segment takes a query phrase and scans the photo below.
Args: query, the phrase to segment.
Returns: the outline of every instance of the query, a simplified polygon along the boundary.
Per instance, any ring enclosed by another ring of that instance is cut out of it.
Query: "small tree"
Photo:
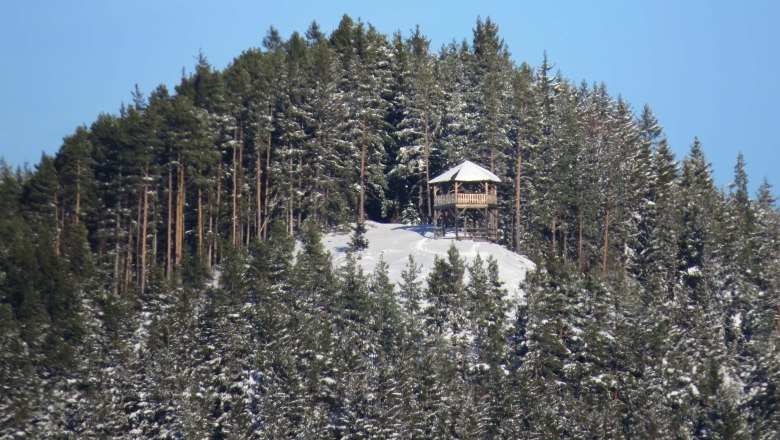
[[[355,224],[348,246],[348,250],[350,253],[359,252],[368,248],[369,243],[365,235],[367,231],[366,226],[364,221],[360,220],[355,223]]]

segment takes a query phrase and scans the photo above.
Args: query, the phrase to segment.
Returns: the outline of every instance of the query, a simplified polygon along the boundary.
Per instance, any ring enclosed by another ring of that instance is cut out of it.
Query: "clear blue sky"
[[[780,119],[779,40],[780,1],[558,1],[550,4],[540,1],[329,1],[213,1],[186,0],[84,1],[6,1],[0,8],[0,153],[10,164],[37,163],[42,151],[52,154],[60,147],[62,137],[72,133],[78,125],[91,123],[100,112],[116,113],[122,101],[129,102],[135,83],[146,94],[162,82],[172,88],[178,81],[184,68],[189,73],[201,48],[214,67],[222,69],[243,50],[258,46],[270,25],[276,26],[285,37],[295,30],[302,32],[316,19],[327,34],[334,29],[344,13],[371,23],[387,35],[398,29],[406,35],[418,23],[436,48],[452,40],[471,39],[477,16],[493,18],[516,61],[538,66],[544,50],[563,75],[576,81],[605,82],[613,96],[622,95],[638,113],[647,102],[659,118],[678,157],[684,156],[695,136],[700,136],[720,187],[730,183],[737,153],[744,152],[753,191],[766,175],[780,193],[780,137],[775,130]]]

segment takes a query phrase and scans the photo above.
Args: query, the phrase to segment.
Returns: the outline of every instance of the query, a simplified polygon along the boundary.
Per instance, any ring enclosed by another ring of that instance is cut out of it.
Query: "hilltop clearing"
[[[360,264],[367,273],[371,273],[381,256],[388,263],[390,279],[396,282],[400,281],[402,271],[407,264],[409,255],[413,255],[417,264],[421,265],[421,278],[425,279],[433,266],[435,255],[446,258],[448,248],[454,243],[464,261],[469,265],[478,253],[484,259],[491,255],[498,263],[500,276],[511,300],[523,296],[519,286],[520,282],[524,280],[527,273],[535,268],[535,264],[526,257],[513,252],[497,244],[464,239],[458,240],[451,238],[434,238],[432,228],[428,225],[414,226],[390,223],[379,223],[368,221],[366,225],[367,230],[366,235],[369,245],[367,249],[360,252]],[[339,267],[346,261],[347,245],[350,239],[350,233],[328,233],[323,238],[323,244],[332,253],[334,266]]]

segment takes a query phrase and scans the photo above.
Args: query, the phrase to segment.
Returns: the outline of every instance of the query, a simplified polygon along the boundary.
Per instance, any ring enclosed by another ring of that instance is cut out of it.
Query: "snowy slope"
[[[399,224],[385,224],[368,221],[366,225],[367,231],[366,236],[370,247],[361,253],[360,263],[367,273],[372,272],[381,255],[388,264],[391,281],[401,281],[401,273],[407,264],[409,255],[413,255],[417,263],[422,266],[421,279],[424,281],[433,266],[433,262],[436,255],[446,258],[447,251],[453,242],[456,246],[468,265],[478,253],[485,259],[492,255],[498,263],[500,276],[509,295],[510,300],[523,296],[518,284],[525,278],[527,272],[534,269],[535,264],[526,257],[510,251],[496,244],[462,239],[458,240],[447,238],[434,238],[430,226],[411,226]],[[339,268],[346,260],[346,248],[351,234],[330,233],[323,237],[323,244],[331,252],[335,266]]]

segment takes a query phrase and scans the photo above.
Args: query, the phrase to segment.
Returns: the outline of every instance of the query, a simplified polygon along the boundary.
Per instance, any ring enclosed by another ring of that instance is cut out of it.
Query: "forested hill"
[[[204,55],[173,90],[134,91],[134,102],[67,135],[55,157],[43,156],[34,171],[0,166],[0,438],[779,438],[780,429],[780,217],[768,182],[751,198],[743,158],[737,158],[733,184],[724,192],[715,187],[701,142],[693,140],[688,156],[676,160],[650,107],[635,112],[630,104],[609,94],[604,84],[576,84],[554,71],[546,57],[540,66],[515,63],[492,20],[477,20],[472,38],[434,50],[422,32],[389,35],[346,16],[328,36],[315,25],[283,39],[272,27],[259,48],[246,50],[221,72],[211,67]],[[394,284],[383,261],[368,275],[358,263],[364,244],[361,219],[426,223],[432,218],[429,177],[466,158],[482,164],[500,177],[500,243],[538,263],[524,283],[525,299],[509,310],[498,267],[489,254],[466,264],[455,246],[422,275],[412,260]],[[347,264],[335,269],[320,240],[322,230],[354,227]]]

